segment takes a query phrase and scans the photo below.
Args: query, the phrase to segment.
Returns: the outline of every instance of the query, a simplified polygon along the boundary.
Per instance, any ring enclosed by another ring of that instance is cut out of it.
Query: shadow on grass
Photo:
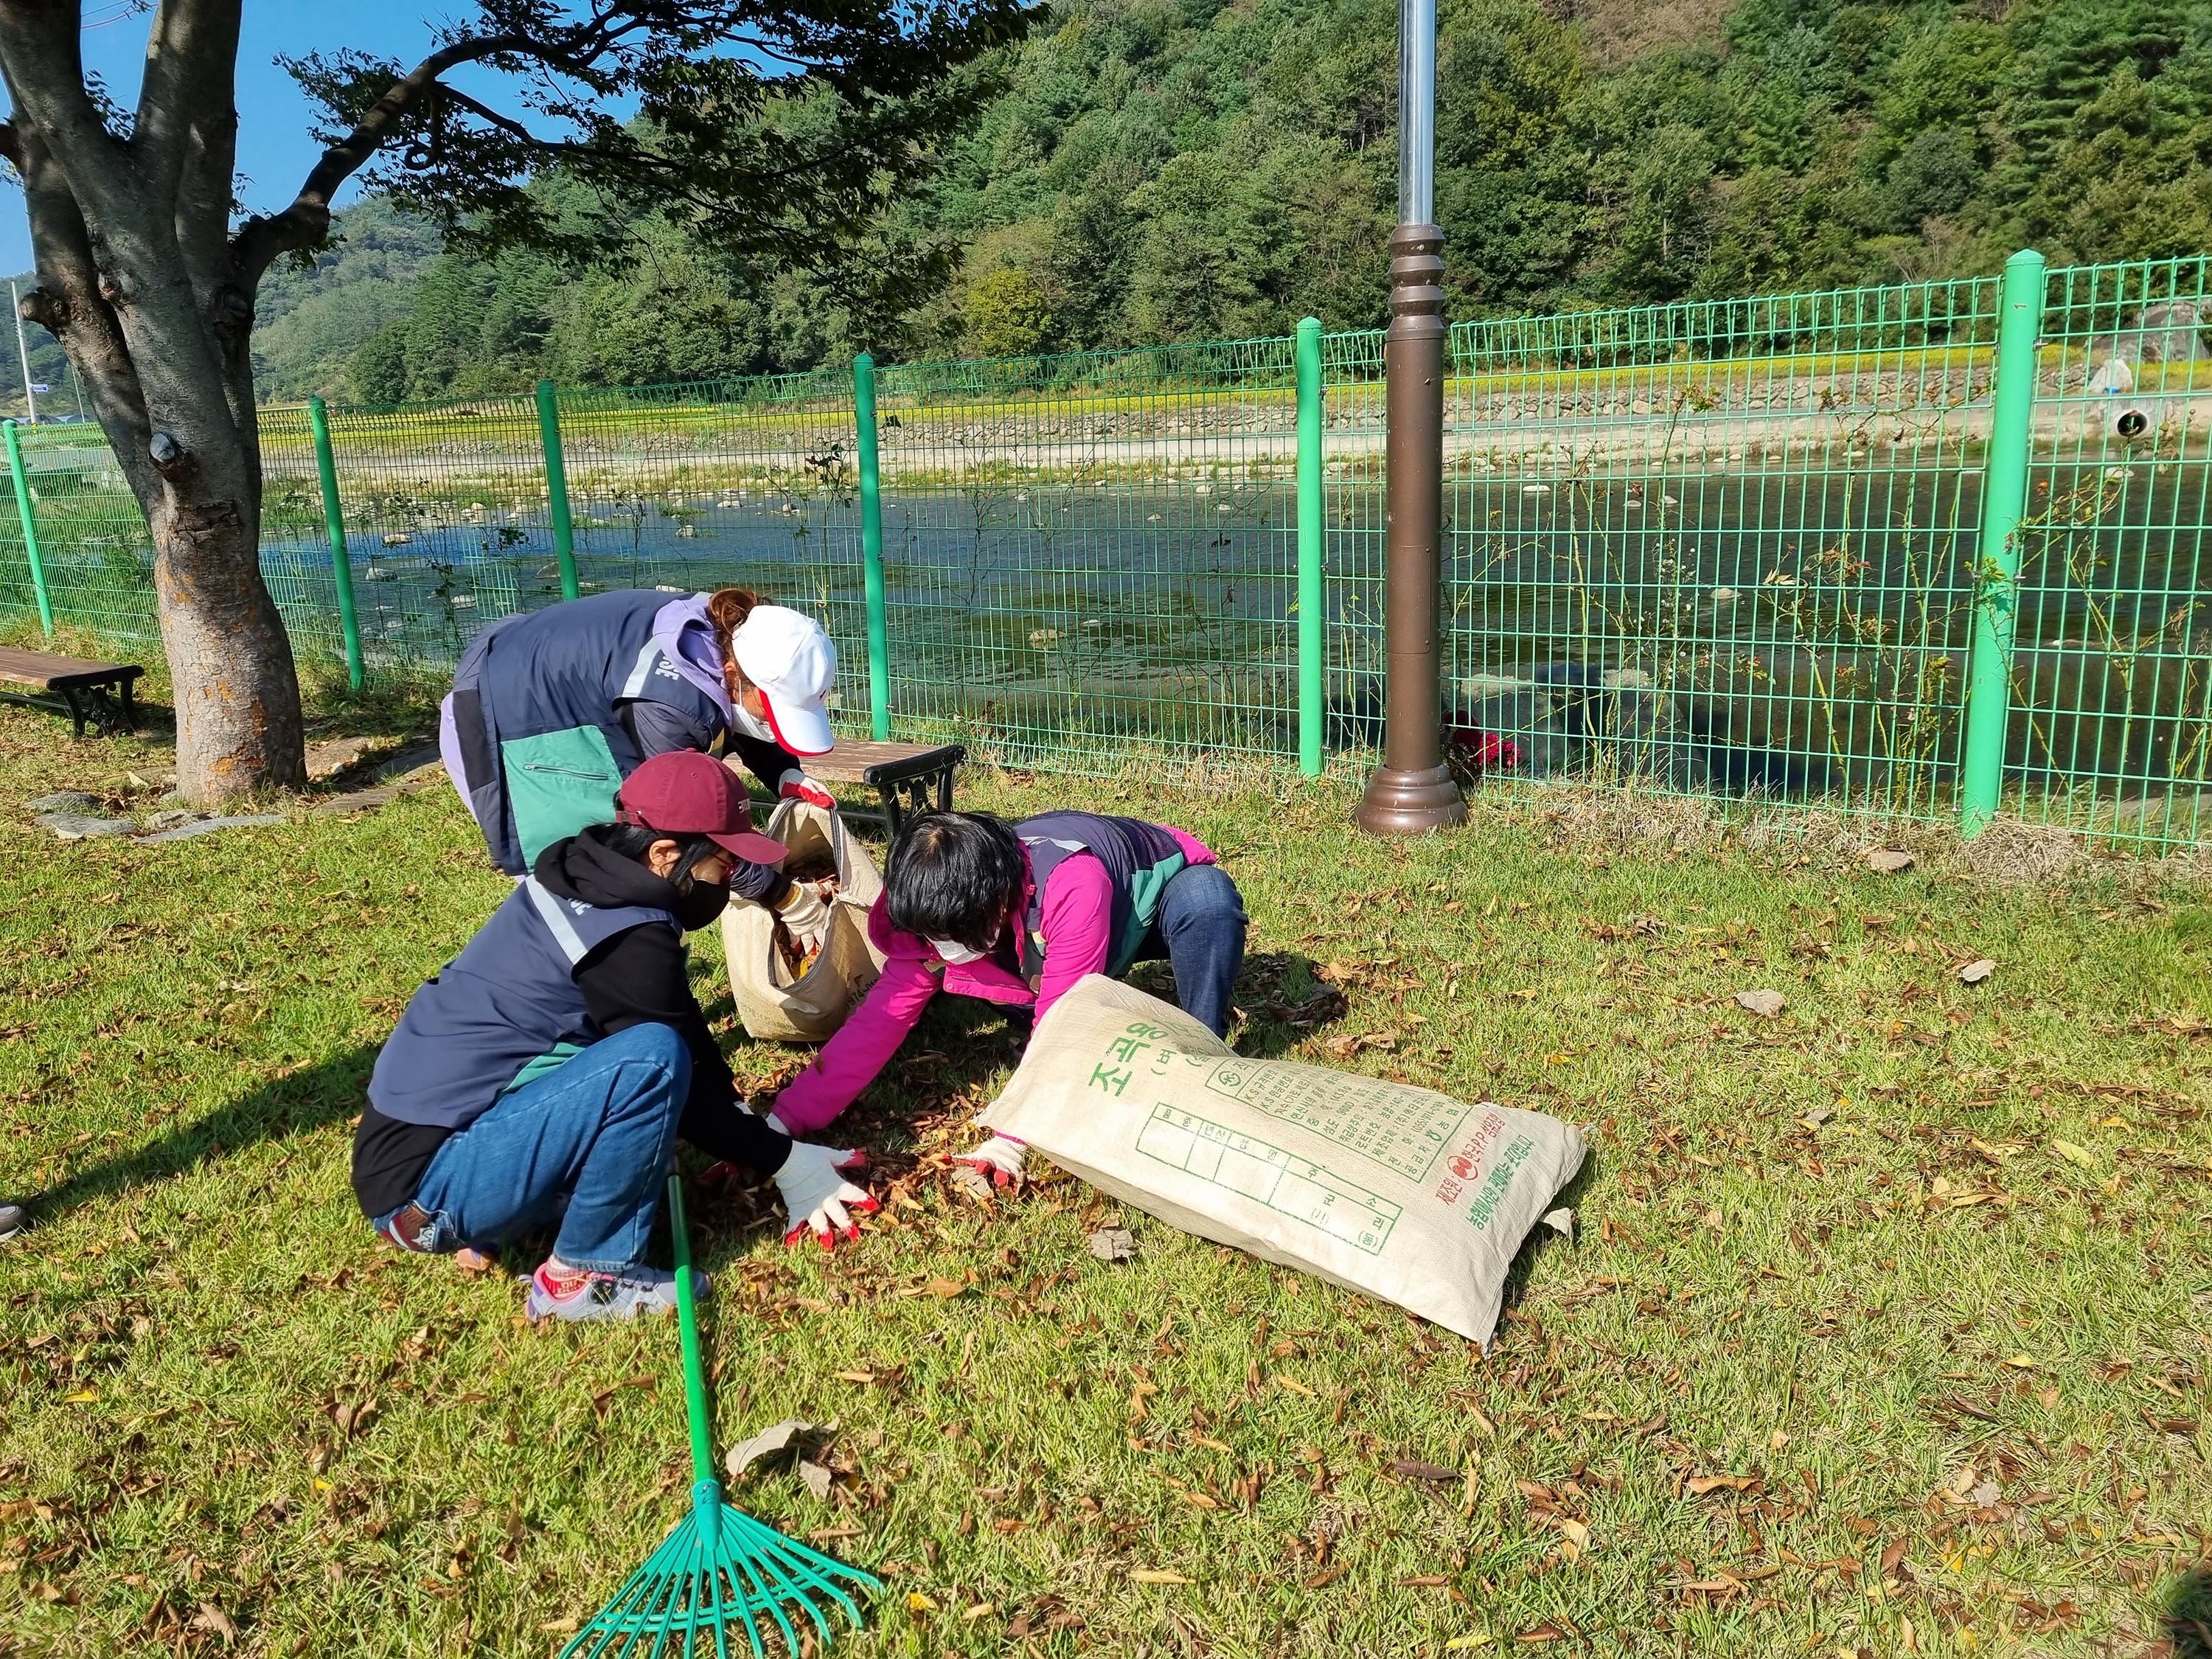
[[[85,1204],[183,1174],[210,1160],[261,1141],[280,1140],[356,1116],[362,1109],[377,1048],[362,1044],[269,1082],[205,1115],[173,1126],[138,1149],[90,1164],[50,1189],[23,1200],[35,1221],[49,1220]]]
[[[2212,1659],[2212,1564],[2201,1563],[2186,1570],[2178,1577],[2167,1594],[2165,1635],[2172,1645],[2175,1659]]]
[[[1232,1027],[1231,1043],[1239,1054],[1252,1059],[1282,1059],[1316,1030],[1340,1019],[1347,1008],[1343,994],[1320,978],[1313,958],[1291,951],[1257,951],[1246,956],[1231,1000],[1243,1021],[1241,1028]],[[1132,987],[1177,1004],[1171,969],[1166,961],[1148,960],[1134,963],[1126,976]]]
[[[1560,1190],[1546,1212],[1563,1208],[1576,1213],[1577,1237],[1571,1240],[1538,1221],[1522,1242],[1508,1273],[1503,1292],[1501,1317],[1517,1310],[1543,1256],[1554,1249],[1573,1249],[1579,1241],[1579,1212],[1583,1198],[1603,1173],[1599,1149],[1587,1144],[1583,1161],[1575,1177]]]

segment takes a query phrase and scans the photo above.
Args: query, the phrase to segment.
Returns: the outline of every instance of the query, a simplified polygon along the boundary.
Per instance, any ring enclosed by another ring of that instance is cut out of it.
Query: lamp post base
[[[1394,836],[1414,835],[1454,827],[1466,821],[1466,803],[1448,767],[1441,764],[1420,770],[1403,770],[1386,765],[1376,768],[1353,815],[1357,827],[1370,834]]]

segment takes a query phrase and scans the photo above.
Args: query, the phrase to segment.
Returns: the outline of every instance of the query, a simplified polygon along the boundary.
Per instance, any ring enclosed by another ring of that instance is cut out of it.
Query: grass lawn
[[[1490,1355],[1383,1307],[1167,1230],[1062,1180],[992,1209],[957,1195],[944,1166],[1015,1055],[996,1015],[943,1003],[840,1133],[872,1149],[886,1211],[854,1249],[785,1250],[773,1207],[747,1193],[696,1196],[723,1445],[787,1416],[838,1423],[829,1500],[780,1472],[737,1487],[733,1501],[885,1577],[889,1589],[844,1653],[1171,1655],[2212,1653],[2209,1194],[2212,914],[2198,891],[2122,863],[2056,886],[1997,886],[1936,858],[1892,878],[1806,844],[1682,853],[1577,832],[1528,806],[1413,844],[1357,838],[1336,785],[1246,793],[981,776],[963,797],[1009,812],[1068,801],[1172,818],[1220,849],[1256,919],[1241,1043],[1559,1114],[1590,1135],[1577,1243],[1543,1248]],[[347,1186],[350,1127],[375,1050],[416,983],[459,946],[504,891],[449,793],[161,848],[52,842],[19,803],[60,786],[122,790],[165,762],[158,739],[70,742],[51,715],[1,712],[0,1194],[35,1201],[35,1227],[0,1252],[0,1654],[550,1655],[682,1513],[689,1480],[672,1327],[534,1333],[511,1283],[377,1250]],[[765,1085],[801,1058],[730,1033],[734,1064]],[[1095,1261],[1084,1235],[1112,1217],[1138,1235],[1134,1261]],[[702,992],[727,1005],[713,935],[696,952]],[[1732,996],[1778,989],[1787,1011],[1759,1019]],[[1460,1471],[1450,1482],[1401,1479],[1394,1458]],[[1954,967],[1984,955],[1997,970],[1969,988]]]

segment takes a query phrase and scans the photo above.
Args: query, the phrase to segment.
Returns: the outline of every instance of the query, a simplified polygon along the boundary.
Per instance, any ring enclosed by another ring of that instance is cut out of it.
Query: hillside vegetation
[[[920,306],[857,309],[798,272],[742,272],[718,258],[709,228],[647,222],[609,266],[578,276],[532,254],[434,258],[431,236],[374,203],[344,215],[340,246],[264,292],[257,355],[266,396],[320,391],[376,402],[514,389],[536,379],[629,385],[807,368],[866,345],[881,356],[994,355],[1282,332],[1309,312],[1335,327],[1379,325],[1396,172],[1395,8],[1390,0],[1067,0],[995,67],[1006,89],[946,156],[938,178],[878,226],[884,268],[944,266]],[[2212,246],[2212,0],[1905,0],[1899,4],[1797,0],[1442,0],[1437,190],[1455,316],[1989,273],[2016,246],[2035,245],[2055,262],[2198,253]]]

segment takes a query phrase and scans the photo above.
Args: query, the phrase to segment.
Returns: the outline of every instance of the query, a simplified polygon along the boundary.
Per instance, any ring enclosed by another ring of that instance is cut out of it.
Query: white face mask
[[[763,717],[752,714],[739,699],[733,705],[736,724],[738,730],[745,735],[757,740],[773,743],[777,741],[774,730]]]
[[[989,954],[991,948],[995,946],[1001,928],[994,933],[989,945],[981,950],[974,949],[955,941],[932,939],[927,941],[945,962],[951,965],[959,965],[980,960]]]

